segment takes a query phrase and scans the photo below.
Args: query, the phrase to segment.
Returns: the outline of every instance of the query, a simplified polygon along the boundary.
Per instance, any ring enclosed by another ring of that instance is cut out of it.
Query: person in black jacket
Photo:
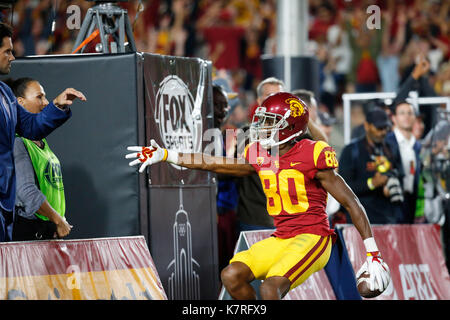
[[[399,222],[401,218],[401,209],[400,204],[403,199],[397,172],[392,165],[393,163],[392,155],[390,150],[384,141],[386,134],[390,126],[390,122],[386,113],[383,109],[376,107],[369,111],[364,125],[365,129],[365,135],[353,141],[344,147],[339,161],[340,165],[339,169],[339,173],[358,197],[366,210],[370,222],[376,224],[394,224]]]

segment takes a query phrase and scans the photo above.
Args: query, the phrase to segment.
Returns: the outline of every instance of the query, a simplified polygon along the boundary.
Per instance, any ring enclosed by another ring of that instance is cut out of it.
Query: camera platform
[[[123,53],[136,51],[136,48],[133,34],[127,10],[121,8],[112,1],[107,2],[103,1],[96,1],[97,4],[88,10],[74,45],[74,50],[80,46],[86,38],[98,29],[101,42],[96,45],[96,51],[104,53]],[[78,52],[82,54],[86,46],[85,46]],[[125,39],[129,42],[127,46]]]

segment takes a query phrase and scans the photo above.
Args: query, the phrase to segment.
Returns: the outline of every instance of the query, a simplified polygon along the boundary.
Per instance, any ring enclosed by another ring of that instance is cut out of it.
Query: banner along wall
[[[418,224],[416,225],[396,225],[374,226],[372,228],[379,249],[391,272],[391,282],[385,292],[374,299],[381,300],[450,300],[450,279],[443,255],[438,225]],[[365,248],[359,234],[354,226],[347,226],[342,229],[350,260],[356,273],[366,258]]]
[[[0,243],[0,299],[77,300],[95,300],[99,299],[112,300],[160,300],[167,298],[143,236],[136,237],[108,238],[84,240],[63,240]]]

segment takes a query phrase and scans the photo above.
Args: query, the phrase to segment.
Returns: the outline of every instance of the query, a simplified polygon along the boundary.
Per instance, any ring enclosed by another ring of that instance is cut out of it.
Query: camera
[[[390,201],[393,203],[397,203],[402,202],[404,201],[403,192],[398,176],[399,176],[397,171],[396,169],[392,169],[382,174],[384,174],[389,177],[387,182],[386,184],[386,188],[388,189]]]

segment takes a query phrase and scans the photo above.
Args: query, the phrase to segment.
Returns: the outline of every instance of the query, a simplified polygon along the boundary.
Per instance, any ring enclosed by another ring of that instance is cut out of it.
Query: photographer
[[[401,218],[401,204],[403,200],[403,196],[397,169],[393,165],[392,156],[390,150],[384,141],[390,126],[389,120],[385,111],[379,107],[375,107],[367,113],[365,125],[365,135],[360,138],[354,140],[343,149],[340,160],[339,174],[342,176],[360,200],[366,211],[370,222],[376,224],[391,224],[398,223]]]

